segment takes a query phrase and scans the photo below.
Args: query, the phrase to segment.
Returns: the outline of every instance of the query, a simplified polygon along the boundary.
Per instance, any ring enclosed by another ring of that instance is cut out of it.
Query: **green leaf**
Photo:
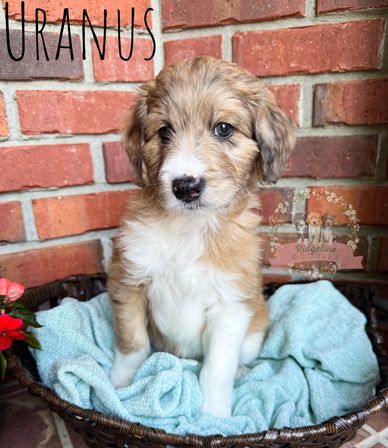
[[[41,345],[40,343],[34,334],[30,332],[26,332],[26,337],[25,341],[27,344],[29,346],[35,349],[42,350]]]
[[[36,328],[38,328],[42,327],[37,321],[36,316],[34,313],[24,308],[16,307],[18,308],[13,308],[8,314],[12,316],[12,317],[19,318],[23,320],[26,326],[32,326]]]
[[[6,368],[7,367],[7,363],[6,359],[3,354],[4,353],[0,352],[0,378],[4,380]]]

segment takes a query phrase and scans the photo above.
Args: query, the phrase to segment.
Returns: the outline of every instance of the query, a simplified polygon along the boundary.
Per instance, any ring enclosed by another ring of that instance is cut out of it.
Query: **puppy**
[[[116,388],[128,385],[136,371],[150,354],[151,347],[183,357],[204,360],[199,379],[203,395],[202,412],[222,417],[230,416],[233,383],[238,367],[249,363],[258,355],[268,324],[268,312],[263,298],[260,268],[260,247],[256,229],[259,219],[253,208],[257,206],[253,192],[257,181],[275,183],[295,140],[295,126],[278,106],[272,93],[251,74],[233,64],[207,57],[183,61],[162,70],[156,79],[142,86],[138,102],[126,125],[124,133],[125,147],[143,185],[137,198],[131,200],[114,244],[108,287],[113,307],[117,345],[110,379]]]
[[[296,213],[293,219],[293,223],[295,226],[297,233],[298,241],[296,242],[307,244],[308,238],[308,233],[307,229],[306,216],[302,213]]]
[[[308,227],[308,238],[309,244],[319,244],[320,240],[320,231],[322,222],[320,213],[312,212],[308,215],[307,219]]]
[[[335,219],[334,215],[328,213],[322,216],[323,227],[322,225],[321,229],[321,237],[320,241],[324,243],[329,243],[330,245],[332,244],[334,240],[334,236],[332,228],[334,224]]]

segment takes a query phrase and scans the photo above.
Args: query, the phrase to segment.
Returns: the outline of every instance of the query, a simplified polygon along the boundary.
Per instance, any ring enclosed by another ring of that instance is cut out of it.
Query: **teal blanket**
[[[81,407],[93,409],[134,422],[180,434],[192,433],[205,435],[217,433],[227,435],[261,431],[271,427],[295,427],[319,423],[333,416],[361,407],[373,396],[378,378],[378,365],[365,330],[365,318],[328,280],[302,285],[284,285],[268,300],[272,324],[259,357],[247,375],[235,382],[232,418],[224,419],[199,414],[202,399],[198,379],[201,364],[195,360],[180,359],[168,353],[154,352],[138,371],[130,386],[115,390],[108,379],[113,359],[114,338],[111,309],[107,294],[102,294],[84,304],[70,298],[54,309],[38,313],[38,320],[44,327],[34,330],[43,347],[43,351],[33,351],[42,381],[51,388],[62,398]]]

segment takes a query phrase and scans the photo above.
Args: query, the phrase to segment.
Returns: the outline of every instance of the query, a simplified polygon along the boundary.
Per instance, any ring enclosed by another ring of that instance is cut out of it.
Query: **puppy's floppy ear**
[[[147,101],[149,92],[154,88],[154,81],[150,81],[142,86],[139,91],[139,97],[136,104],[129,112],[125,120],[123,128],[123,141],[124,147],[133,166],[136,174],[142,185],[143,186],[147,184],[148,180],[147,170],[144,161],[143,152],[143,148],[145,141],[145,121],[148,111]]]
[[[252,115],[252,119],[253,137],[257,142],[259,149],[259,154],[256,164],[256,172],[259,181],[263,183],[274,183],[279,179],[282,170],[285,166],[290,152],[294,146],[296,138],[296,126],[292,121],[279,107],[273,94],[262,84],[256,81],[253,90],[249,104]]]

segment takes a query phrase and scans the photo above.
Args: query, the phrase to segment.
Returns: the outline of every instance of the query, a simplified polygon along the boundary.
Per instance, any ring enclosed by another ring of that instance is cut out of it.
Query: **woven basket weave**
[[[296,428],[269,429],[263,432],[238,436],[201,436],[193,435],[181,436],[167,433],[164,431],[106,416],[98,412],[81,408],[61,399],[52,391],[40,382],[35,363],[24,344],[15,343],[12,349],[5,352],[10,372],[17,380],[28,388],[30,393],[39,397],[46,403],[83,437],[89,446],[105,448],[154,447],[301,447],[337,447],[352,438],[359,427],[365,422],[366,418],[388,407],[388,300],[379,297],[370,289],[342,283],[335,286],[358,308],[368,317],[367,331],[379,361],[381,380],[376,395],[365,407],[331,419],[319,425]],[[105,275],[79,276],[28,290],[23,299],[27,307],[32,310],[52,308],[58,304],[59,299],[69,296],[85,301],[105,290]],[[266,285],[264,292],[266,297],[270,296],[280,284]]]

